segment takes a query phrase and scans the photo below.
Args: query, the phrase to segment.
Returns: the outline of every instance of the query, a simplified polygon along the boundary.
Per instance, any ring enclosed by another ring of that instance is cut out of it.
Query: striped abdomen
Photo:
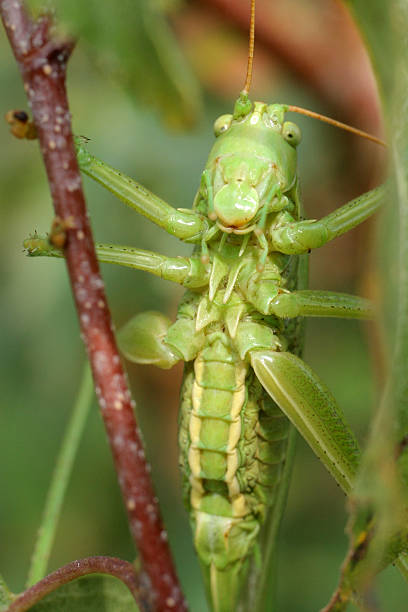
[[[208,344],[198,355],[193,365],[186,374],[183,389],[180,424],[181,461],[185,479],[186,502],[190,510],[196,548],[214,600],[219,602],[218,610],[232,610],[234,598],[238,597],[240,585],[266,511],[274,501],[274,488],[278,482],[285,453],[288,428],[287,420],[266,395],[247,364],[240,360],[227,335],[220,333],[208,338]],[[223,608],[222,601],[228,595]]]

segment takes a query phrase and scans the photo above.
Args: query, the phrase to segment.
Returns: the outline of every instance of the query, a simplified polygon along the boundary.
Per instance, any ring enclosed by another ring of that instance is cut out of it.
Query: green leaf
[[[56,20],[60,29],[62,23],[66,33],[80,37],[80,48],[86,48],[100,70],[122,83],[133,100],[137,100],[160,112],[164,120],[173,127],[188,126],[195,122],[200,112],[201,102],[199,88],[191,69],[179,48],[176,40],[163,11],[163,3],[147,0],[121,0],[121,2],[90,0],[83,2],[79,0],[61,0],[49,3],[56,11]],[[30,0],[31,7],[38,12],[44,5],[44,0]]]
[[[32,612],[138,612],[139,610],[130,592],[123,582],[116,578],[109,576],[96,574],[94,575],[86,576],[62,586],[48,595],[38,603],[29,609]]]
[[[406,546],[406,520],[408,472],[408,447],[406,443],[408,432],[408,385],[406,371],[408,360],[408,106],[407,98],[408,84],[408,42],[406,34],[408,27],[408,7],[405,0],[369,0],[348,0],[347,2],[367,44],[379,85],[389,146],[389,199],[381,215],[378,228],[377,247],[379,267],[382,272],[379,282],[380,286],[382,322],[386,341],[387,383],[375,417],[352,498],[350,525],[351,542],[347,562],[343,567],[342,580],[338,592],[345,594],[360,588],[366,589],[377,572],[395,559]],[[402,556],[396,563],[406,577],[405,561]],[[394,459],[399,456],[398,465]]]
[[[379,84],[389,145],[389,170],[390,196],[388,204],[380,219],[377,246],[379,265],[382,270],[381,287],[383,320],[385,335],[388,345],[389,379],[368,449],[367,457],[371,464],[371,477],[375,481],[378,467],[386,465],[388,458],[400,453],[399,466],[406,485],[408,484],[408,447],[404,442],[408,433],[408,378],[406,372],[408,360],[408,104],[407,96],[408,86],[408,42],[406,34],[408,27],[408,6],[405,0],[392,0],[387,2],[372,0],[368,3],[363,0],[349,0],[349,4],[365,37]],[[383,482],[377,498],[378,503],[384,503],[384,491],[388,490],[389,509],[393,509],[397,492],[391,494],[392,484],[389,473],[387,482]]]
[[[408,434],[408,378],[406,374],[406,366],[408,362],[408,100],[408,42],[406,34],[408,29],[408,6],[405,0],[391,0],[387,2],[380,0],[349,0],[349,4],[363,32],[378,80],[390,148],[390,180],[391,194],[387,209],[383,213],[379,226],[378,250],[379,262],[383,272],[382,279],[383,310],[385,331],[389,346],[390,382],[387,401],[389,411],[396,416],[399,442]],[[408,483],[408,471],[405,476]]]

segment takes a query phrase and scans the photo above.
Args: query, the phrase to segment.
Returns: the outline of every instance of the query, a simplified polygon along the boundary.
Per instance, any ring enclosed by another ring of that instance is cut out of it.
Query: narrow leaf
[[[343,569],[339,586],[330,605],[324,610],[335,610],[334,601],[346,602],[356,590],[364,593],[371,584],[374,574],[393,561],[406,546],[406,529],[408,466],[407,446],[408,422],[408,385],[406,373],[408,358],[408,145],[408,106],[406,93],[408,86],[408,43],[406,35],[408,24],[408,6],[404,0],[381,1],[348,0],[346,3],[350,8],[366,42],[376,75],[382,101],[390,151],[389,168],[389,199],[379,219],[377,247],[379,267],[382,271],[380,285],[382,320],[384,332],[388,379],[372,428],[352,498],[349,530],[350,534],[350,547]],[[400,557],[396,563],[402,574],[406,576],[405,557]]]
[[[54,541],[59,518],[66,491],[70,478],[75,458],[82,436],[89,411],[94,395],[92,377],[89,363],[86,362],[77,399],[68,424],[61,447],[48,493],[41,526],[39,530],[38,537],[32,559],[27,582],[27,586],[31,586],[43,578],[46,573],[48,561]]]

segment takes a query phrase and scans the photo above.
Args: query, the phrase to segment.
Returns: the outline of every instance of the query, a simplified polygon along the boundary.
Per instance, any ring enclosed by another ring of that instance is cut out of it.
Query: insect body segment
[[[289,193],[296,183],[296,153],[287,135],[294,133],[283,124],[284,105],[267,105],[257,101],[252,109],[250,102],[245,116],[236,113],[232,116],[223,115],[215,122],[215,132],[218,137],[207,162],[201,189],[195,203],[195,209],[207,215],[212,220],[217,220],[218,227],[225,232],[239,234],[252,232],[257,226],[262,232],[268,213],[280,211],[288,206],[288,199],[284,194]]]
[[[133,355],[127,349],[126,354],[137,361],[145,360],[146,352],[141,353],[147,333],[150,348],[150,362],[166,367],[175,363],[176,356],[188,362],[182,393],[179,437],[186,504],[190,510],[196,548],[215,610],[224,611],[235,609],[261,525],[274,501],[285,456],[289,423],[277,406],[264,391],[251,369],[250,356],[253,352],[285,349],[288,343],[282,334],[285,325],[277,323],[273,329],[258,318],[257,311],[243,300],[240,294],[244,287],[238,283],[225,304],[225,288],[229,282],[225,279],[223,288],[217,290],[211,303],[207,295],[189,291],[181,304],[176,323],[162,326],[160,314],[138,315],[120,332],[119,339],[123,346],[127,346],[128,338],[132,337]],[[168,357],[163,365],[163,355]]]
[[[195,544],[199,555],[205,579],[215,610],[234,610],[261,526],[268,508],[273,505],[285,454],[288,422],[275,406],[276,418],[268,414],[269,401],[247,364],[240,359],[228,335],[219,336],[216,331],[214,339],[208,336],[208,344],[196,359],[190,376],[193,381],[190,395],[190,379],[186,379],[182,400],[180,420],[180,441],[185,442],[180,462],[185,476],[186,501],[191,513]]]

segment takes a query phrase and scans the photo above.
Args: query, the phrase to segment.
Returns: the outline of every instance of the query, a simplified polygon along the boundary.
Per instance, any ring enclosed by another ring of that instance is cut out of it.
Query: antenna
[[[328,117],[312,111],[299,107],[291,105],[286,106],[289,111],[305,115],[306,116],[317,119],[339,128],[345,130],[362,137],[381,145],[385,147],[388,145],[384,141],[372,135],[361,130],[348,125]]]
[[[250,25],[249,41],[248,60],[246,78],[243,93],[248,94],[250,89],[252,78],[254,51],[255,29],[255,0],[251,0]]]

